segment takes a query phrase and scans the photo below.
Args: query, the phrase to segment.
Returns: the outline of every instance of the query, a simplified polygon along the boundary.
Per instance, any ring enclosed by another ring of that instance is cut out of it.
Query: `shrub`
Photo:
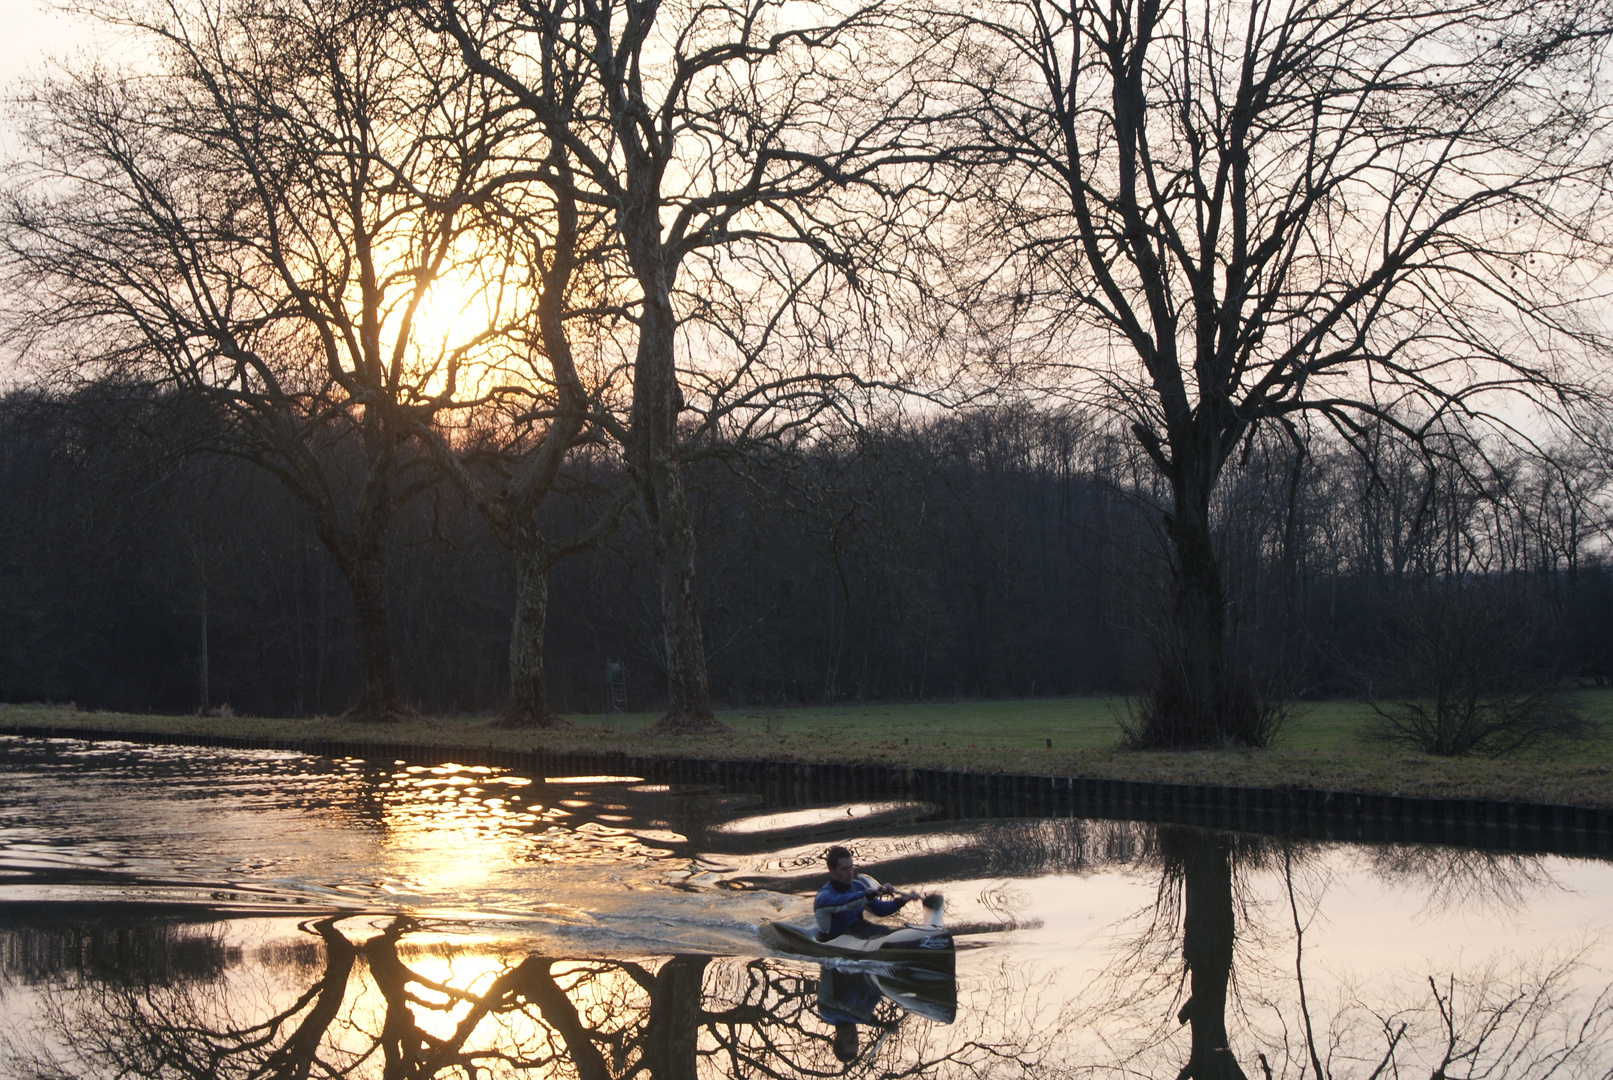
[[[1369,703],[1377,718],[1369,735],[1380,742],[1409,746],[1439,757],[1473,754],[1497,757],[1559,741],[1594,736],[1596,726],[1571,704],[1544,656],[1545,619],[1530,601],[1502,583],[1441,583],[1413,590],[1388,605],[1378,654],[1371,662],[1373,691]]]

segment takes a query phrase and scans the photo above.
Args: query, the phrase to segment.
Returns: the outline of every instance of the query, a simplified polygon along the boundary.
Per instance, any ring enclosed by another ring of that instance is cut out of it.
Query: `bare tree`
[[[550,569],[560,560],[597,544],[619,519],[630,489],[624,488],[586,530],[562,539],[545,536],[535,520],[538,508],[561,480],[567,457],[582,444],[601,442],[599,419],[610,406],[605,396],[611,385],[607,363],[579,364],[573,342],[574,323],[593,330],[594,345],[618,307],[610,301],[611,278],[604,265],[612,244],[600,211],[579,203],[567,149],[551,143],[533,174],[506,175],[481,212],[509,243],[502,254],[532,297],[533,327],[507,331],[511,367],[481,406],[462,413],[445,409],[434,424],[421,423],[416,432],[459,491],[477,508],[497,540],[515,556],[516,595],[509,653],[510,693],[501,724],[514,727],[555,727],[566,723],[550,710],[543,655]],[[544,89],[557,108],[567,108],[579,88],[559,72]]]
[[[1585,410],[1602,402],[1591,358],[1608,346],[1589,308],[1606,291],[1604,227],[1613,127],[1604,74],[1612,22],[1604,5],[1374,0],[1336,4],[1265,0],[1229,6],[1195,2],[1011,0],[938,24],[954,44],[940,73],[973,108],[959,134],[982,236],[994,225],[999,273],[972,296],[982,331],[1018,335],[1013,355],[1041,360],[1039,380],[1100,399],[1122,413],[1171,490],[1165,524],[1174,582],[1172,617],[1142,717],[1142,737],[1151,745],[1259,744],[1266,736],[1261,686],[1228,645],[1222,568],[1211,523],[1212,498],[1226,465],[1261,427],[1273,426],[1301,444],[1316,423],[1359,442],[1376,424],[1414,443],[1449,427],[1487,426],[1524,442],[1553,422],[1582,431]]]
[[[631,399],[626,423],[605,425],[623,449],[658,564],[668,710],[657,730],[668,733],[719,729],[712,713],[696,584],[696,537],[684,488],[690,445],[731,423],[754,436],[776,403],[797,412],[850,372],[838,358],[825,368],[822,329],[794,315],[801,292],[822,287],[828,270],[840,270],[848,283],[881,246],[879,229],[840,230],[852,208],[833,194],[896,163],[925,156],[907,151],[903,125],[889,123],[896,109],[859,74],[849,28],[868,24],[866,12],[848,18],[805,8],[793,11],[765,1],[623,4],[545,0],[481,0],[471,4],[433,1],[418,7],[457,40],[472,71],[497,81],[575,163],[580,199],[613,214],[624,276],[632,282]],[[564,107],[545,89],[559,71],[578,72],[586,89]],[[773,363],[785,323],[801,333],[792,354],[809,362],[788,370]],[[757,306],[766,309],[753,336],[727,320]],[[705,402],[690,402],[684,391],[698,385]],[[697,323],[718,334],[692,334]]]
[[[29,159],[13,167],[4,211],[6,271],[24,300],[11,332],[49,377],[159,385],[172,401],[202,401],[224,423],[215,450],[249,459],[276,475],[302,502],[351,589],[364,682],[353,717],[388,720],[408,713],[395,674],[384,581],[388,529],[397,507],[436,478],[410,446],[411,434],[440,410],[476,397],[467,370],[514,316],[498,264],[478,259],[475,207],[490,177],[511,171],[496,158],[509,132],[486,104],[484,88],[426,36],[340,3],[306,0],[285,5],[179,0],[152,8],[113,5],[100,15],[149,43],[153,70],[116,73],[95,68],[41,85],[27,104]],[[446,291],[461,314],[437,326],[430,311]],[[466,292],[483,296],[481,324],[471,324]]]

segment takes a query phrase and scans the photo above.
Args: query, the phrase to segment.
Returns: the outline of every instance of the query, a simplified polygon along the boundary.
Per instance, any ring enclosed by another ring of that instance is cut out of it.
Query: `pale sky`
[[[89,56],[98,36],[105,42],[105,33],[95,34],[88,19],[61,14],[39,0],[0,0],[0,98],[9,98],[16,90],[18,80],[25,76],[42,72],[46,56],[64,59]],[[10,122],[7,109],[0,113],[0,140]]]
[[[63,55],[82,49],[89,44],[91,37],[86,19],[62,15],[38,0],[0,0],[0,77],[5,83],[10,83],[18,77],[38,68],[45,54]]]
[[[45,57],[69,58],[87,55],[95,37],[87,21],[61,14],[37,0],[0,0],[0,161],[14,152],[11,137],[12,118],[8,100],[18,91],[18,80],[41,71]],[[0,351],[0,393],[12,382],[14,357],[5,351]]]

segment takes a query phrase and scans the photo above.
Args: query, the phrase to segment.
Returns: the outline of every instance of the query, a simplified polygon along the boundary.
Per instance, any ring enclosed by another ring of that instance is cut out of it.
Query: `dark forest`
[[[712,449],[689,470],[700,545],[700,586],[714,698],[728,706],[1126,693],[1140,686],[1170,577],[1161,523],[1165,497],[1131,441],[1083,411],[1024,404],[900,419],[764,458]],[[252,463],[195,450],[206,443],[175,411],[93,389],[71,397],[10,396],[0,415],[0,700],[72,702],[81,708],[182,713],[227,706],[241,715],[336,715],[352,701],[358,681],[351,598],[303,507]],[[1438,459],[1385,439],[1378,461],[1318,439],[1301,458],[1288,441],[1251,444],[1223,487],[1214,515],[1240,657],[1288,697],[1380,693],[1384,657],[1426,622],[1499,623],[1483,645],[1518,676],[1605,682],[1613,675],[1613,573],[1603,558],[1605,476],[1578,462],[1486,454],[1452,441]],[[507,695],[512,566],[480,517],[439,477],[404,503],[387,553],[388,601],[404,694],[413,707],[432,713],[494,713]],[[653,562],[641,524],[630,512],[602,545],[559,563],[552,572],[546,662],[555,708],[588,713],[606,708],[606,662],[626,664],[629,710],[658,709],[664,696]],[[542,512],[550,534],[572,533],[621,478],[607,457],[574,456],[565,499],[551,499]],[[339,467],[343,443],[327,449]]]

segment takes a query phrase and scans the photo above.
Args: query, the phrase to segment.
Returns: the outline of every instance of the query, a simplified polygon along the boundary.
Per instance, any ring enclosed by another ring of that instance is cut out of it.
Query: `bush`
[[[1273,673],[1260,674],[1240,641],[1232,640],[1226,646],[1227,657],[1219,672],[1209,677],[1209,686],[1194,681],[1187,673],[1193,669],[1179,637],[1157,625],[1149,635],[1155,661],[1142,677],[1136,709],[1130,718],[1121,722],[1123,743],[1134,749],[1164,750],[1267,747],[1290,718],[1288,680]],[[1275,666],[1275,658],[1267,658],[1267,667]]]
[[[1593,736],[1597,729],[1564,695],[1560,681],[1545,659],[1546,619],[1528,600],[1503,584],[1457,583],[1434,583],[1404,595],[1388,605],[1378,655],[1371,661],[1373,700],[1368,700],[1377,717],[1370,734],[1377,741],[1408,746],[1439,757],[1478,754],[1496,758],[1555,742]]]

